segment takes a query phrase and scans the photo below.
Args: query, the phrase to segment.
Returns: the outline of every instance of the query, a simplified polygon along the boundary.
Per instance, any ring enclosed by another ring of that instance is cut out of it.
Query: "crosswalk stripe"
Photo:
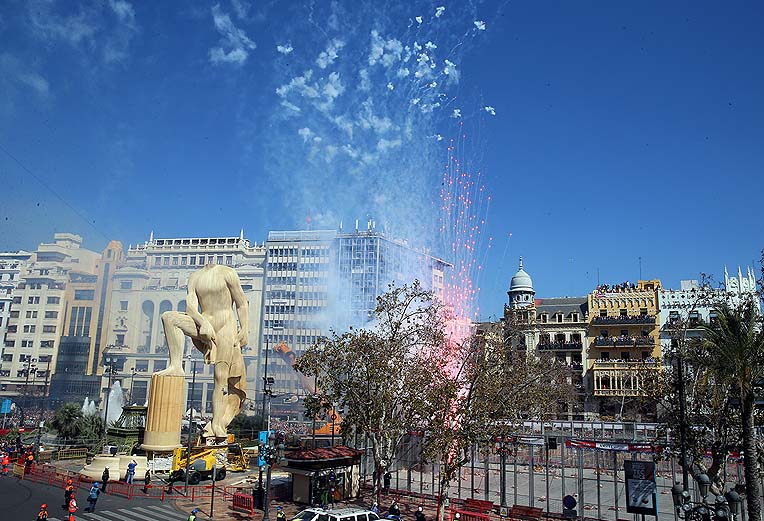
[[[136,507],[150,510],[155,512],[159,514],[167,515],[174,519],[178,516],[178,511],[170,505],[161,504],[163,505],[147,505],[144,507]]]
[[[112,515],[115,519],[121,519],[119,516],[108,511],[101,511],[98,513],[92,513],[88,512],[81,515],[87,518],[96,521],[115,521],[111,519]],[[108,517],[102,517],[106,515]]]
[[[132,516],[145,520],[153,521],[157,519],[171,521],[177,521],[178,517],[177,512],[171,513],[161,508],[157,510],[140,507],[134,507],[132,508],[122,508],[120,511]],[[139,514],[136,510],[146,515],[146,516]]]
[[[143,521],[155,521],[155,518],[149,517],[136,511],[138,507],[135,507],[131,509],[119,509],[119,511],[123,516],[123,520],[126,516],[127,519],[136,518]]]

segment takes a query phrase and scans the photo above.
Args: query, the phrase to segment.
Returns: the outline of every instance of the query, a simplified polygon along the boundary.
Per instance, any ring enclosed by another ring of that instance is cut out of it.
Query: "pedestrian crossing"
[[[184,519],[184,515],[168,505],[147,505],[145,506],[138,506],[113,510],[105,510],[92,513],[80,511],[75,516],[77,520],[104,521],[176,521]],[[49,517],[49,521],[64,521],[68,519],[66,515],[63,520],[55,517]]]

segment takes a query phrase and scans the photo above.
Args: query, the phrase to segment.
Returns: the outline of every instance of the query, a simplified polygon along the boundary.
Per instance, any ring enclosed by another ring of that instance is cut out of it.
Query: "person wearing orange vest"
[[[71,479],[68,479],[66,483],[65,490],[65,505],[68,505],[73,495],[73,483]]]
[[[10,458],[7,452],[4,452],[0,461],[2,465],[2,475],[5,476],[8,474],[8,467],[10,463]]]
[[[78,506],[77,508],[76,498],[72,496],[68,504],[69,520],[70,521],[75,521],[75,517],[74,514],[76,513]]]
[[[47,504],[43,503],[40,508],[40,512],[38,514],[37,521],[47,521],[48,519]]]

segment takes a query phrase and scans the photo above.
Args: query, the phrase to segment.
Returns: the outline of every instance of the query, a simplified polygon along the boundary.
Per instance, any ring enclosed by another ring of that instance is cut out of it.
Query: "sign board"
[[[259,431],[258,438],[259,443],[258,452],[257,465],[262,468],[266,463],[264,458],[265,452],[265,447],[268,443],[268,431]]]
[[[655,466],[654,462],[646,461],[626,460],[624,463],[626,487],[627,513],[657,516],[657,504]]]
[[[0,413],[5,414],[7,414],[11,412],[11,399],[9,398],[4,398],[0,406]]]
[[[509,511],[508,507],[504,506],[501,506],[499,509],[499,513],[500,517],[505,518],[509,516]]]

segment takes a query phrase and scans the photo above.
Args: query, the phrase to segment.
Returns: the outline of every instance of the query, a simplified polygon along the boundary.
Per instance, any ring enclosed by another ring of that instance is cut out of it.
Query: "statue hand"
[[[240,347],[244,347],[248,344],[249,332],[248,330],[244,329],[239,329],[237,336],[237,343],[238,341]]]
[[[199,335],[202,340],[206,342],[215,341],[215,330],[209,322],[205,322],[200,328]]]

